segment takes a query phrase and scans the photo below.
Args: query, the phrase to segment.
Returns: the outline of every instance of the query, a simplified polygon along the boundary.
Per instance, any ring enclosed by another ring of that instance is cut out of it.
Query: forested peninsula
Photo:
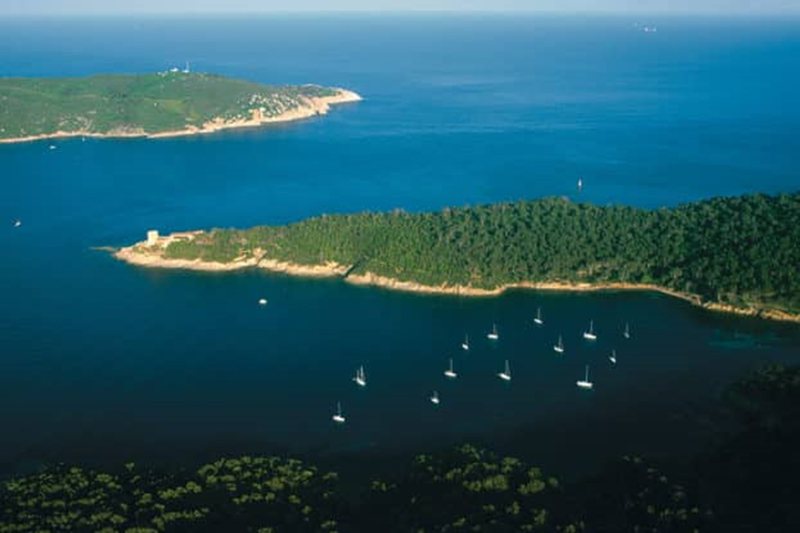
[[[655,210],[621,206],[599,206],[557,198],[447,209],[434,213],[411,214],[401,211],[320,216],[284,226],[261,226],[248,229],[216,229],[159,236],[152,232],[148,241],[118,250],[115,257],[141,266],[203,270],[231,270],[254,267],[301,276],[341,276],[350,282],[410,291],[464,295],[495,295],[511,287],[547,290],[655,290],[679,297],[706,308],[782,320],[800,321],[800,193],[771,196],[761,194],[720,198]]]
[[[361,100],[360,96],[349,90],[312,85],[292,86],[272,86],[210,74],[172,69],[164,72],[128,75],[103,75],[75,78],[0,78],[0,143],[32,141],[42,139],[80,136],[91,137],[163,137],[208,133],[231,128],[252,127],[270,123],[297,120],[327,113],[331,105]]]

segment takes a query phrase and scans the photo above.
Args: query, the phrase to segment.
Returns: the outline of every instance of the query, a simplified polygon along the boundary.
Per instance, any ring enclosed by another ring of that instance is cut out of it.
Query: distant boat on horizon
[[[630,331],[629,323],[626,322],[625,327],[623,334],[623,337],[626,339],[630,339],[631,336]]]
[[[355,375],[353,381],[360,387],[365,387],[367,383],[364,368],[363,366],[360,366]]]
[[[613,348],[611,354],[609,357],[609,361],[613,364],[615,365],[617,362],[617,356],[615,348],[614,350]]]
[[[344,424],[346,420],[342,413],[341,403],[337,401],[337,408],[336,412],[332,417],[332,419],[335,423],[340,424]]]
[[[487,333],[487,338],[491,340],[497,340],[499,339],[499,335],[496,324],[493,325],[493,330],[488,335]]]
[[[508,360],[505,360],[505,362],[504,371],[497,374],[497,375],[501,380],[506,381],[511,381],[511,376],[510,365]]]
[[[448,369],[444,372],[444,374],[447,378],[454,379],[457,377],[457,373],[454,370],[453,360],[451,357],[449,360],[449,365]]]
[[[538,325],[543,325],[544,323],[542,316],[541,307],[538,307],[536,316],[534,319],[534,323]]]
[[[465,337],[464,341],[461,345],[462,350],[467,351],[471,350],[470,349],[468,333]]]
[[[431,403],[435,405],[439,405],[440,403],[438,392],[434,390],[431,397],[430,398]]]
[[[593,328],[593,320],[590,320],[589,330],[583,333],[584,340],[585,339],[593,341],[597,340],[597,336]]]
[[[561,335],[559,335],[557,344],[553,347],[554,351],[558,353],[563,354],[565,351],[563,343],[563,339]]]
[[[586,365],[585,370],[585,377],[583,380],[579,380],[575,383],[580,389],[589,390],[593,388],[593,383],[589,379],[589,365]]]

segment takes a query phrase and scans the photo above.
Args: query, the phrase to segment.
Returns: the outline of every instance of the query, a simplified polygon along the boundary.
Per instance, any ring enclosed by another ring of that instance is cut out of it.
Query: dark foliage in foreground
[[[418,456],[404,473],[389,481],[374,481],[356,504],[342,496],[336,474],[324,474],[299,460],[245,457],[215,461],[187,474],[158,474],[129,465],[113,474],[60,465],[40,473],[8,481],[0,494],[0,533],[25,532],[181,533],[228,532],[280,533],[307,532],[421,533],[448,532],[558,532],[673,533],[757,531],[767,533],[800,530],[796,485],[800,470],[800,424],[796,415],[800,399],[800,368],[769,366],[731,385],[726,397],[743,418],[744,429],[669,475],[638,457],[624,457],[608,465],[600,474],[568,488],[528,463],[467,445],[442,453]]]
[[[317,470],[298,461],[275,458],[242,457],[234,459],[223,459],[203,466],[194,474],[181,476],[161,476],[139,471],[132,463],[116,475],[60,466],[35,475],[7,482],[2,497],[0,532],[121,532],[132,533],[229,531],[266,533],[276,531],[308,532],[337,531],[337,503],[333,492],[336,478],[334,474],[320,475]]]
[[[728,526],[726,533],[755,531],[760,533],[800,531],[800,515],[798,503],[800,472],[800,380],[800,366],[788,367],[770,365],[734,383],[725,396],[744,423],[744,429],[698,459],[694,468],[704,499],[719,510],[720,518]]]

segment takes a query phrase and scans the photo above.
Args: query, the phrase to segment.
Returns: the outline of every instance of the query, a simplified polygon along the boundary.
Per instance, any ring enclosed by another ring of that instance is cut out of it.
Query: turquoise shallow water
[[[800,336],[796,327],[704,313],[678,301],[651,294],[560,295],[520,292],[489,300],[425,297],[353,287],[331,280],[301,280],[250,272],[227,275],[147,271],[120,264],[90,246],[126,244],[142,238],[146,229],[175,230],[288,222],[321,213],[402,208],[414,210],[574,193],[577,176],[584,177],[583,201],[657,207],[719,195],[796,190],[797,170],[800,77],[793,66],[800,48],[800,22],[664,19],[657,34],[641,34],[624,19],[351,16],[319,18],[72,20],[0,20],[0,75],[72,75],[159,70],[189,60],[198,69],[268,82],[344,85],[365,95],[365,101],[301,123],[185,139],[108,141],[76,140],[0,146],[0,246],[4,252],[0,267],[0,463],[7,472],[42,460],[117,461],[129,459],[183,461],[224,453],[280,450],[317,457],[407,453],[469,439],[535,457],[557,469],[588,470],[609,456],[630,451],[657,454],[694,449],[727,421],[714,399],[732,378],[767,361],[800,361]],[[589,363],[597,389],[582,395],[573,384]],[[329,422],[336,401],[343,401],[349,424],[338,429]],[[367,365],[369,387],[357,391],[350,376],[359,364]],[[601,336],[595,346],[584,343],[579,335],[592,317]],[[506,386],[494,376],[510,358],[515,379]],[[448,357],[455,357],[459,379],[447,383],[442,376]],[[559,332],[564,335],[568,353],[559,359],[550,348]],[[539,330],[530,321],[538,304],[544,307],[548,324]],[[501,341],[493,346],[484,336],[494,321],[501,329]],[[457,349],[466,331],[473,337],[474,350],[465,355]],[[441,393],[442,405],[434,410],[426,398],[434,388]],[[630,320],[635,337],[624,342],[619,331]],[[607,354],[616,347],[620,364],[608,365]]]

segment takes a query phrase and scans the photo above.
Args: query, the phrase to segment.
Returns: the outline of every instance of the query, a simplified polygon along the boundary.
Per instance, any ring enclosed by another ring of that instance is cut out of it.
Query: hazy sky
[[[192,13],[217,12],[334,11],[378,11],[382,10],[447,11],[524,11],[576,12],[681,13],[730,14],[800,14],[800,0],[0,0],[0,15],[17,14],[43,14],[60,15],[100,13]]]

